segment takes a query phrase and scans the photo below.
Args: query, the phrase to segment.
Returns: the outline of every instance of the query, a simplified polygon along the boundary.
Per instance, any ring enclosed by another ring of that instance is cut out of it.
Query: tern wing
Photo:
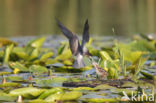
[[[63,33],[69,40],[70,49],[71,49],[73,55],[77,55],[78,53],[82,51],[81,48],[78,37],[75,35],[69,30],[59,21],[57,20],[59,28],[60,28]]]
[[[74,35],[71,31],[66,28],[58,19],[57,21],[58,25],[61,30],[65,36],[69,39],[72,39]]]
[[[82,45],[82,49],[84,47],[85,43],[89,41],[89,29],[88,18],[85,23],[83,32]]]

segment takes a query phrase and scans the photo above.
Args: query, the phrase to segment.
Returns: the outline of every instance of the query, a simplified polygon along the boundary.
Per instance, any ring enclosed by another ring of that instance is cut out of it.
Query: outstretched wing
[[[72,39],[74,35],[73,34],[70,30],[68,30],[58,19],[57,21],[58,25],[61,30],[65,36],[69,39]]]
[[[57,20],[59,28],[60,28],[63,33],[69,40],[70,49],[71,49],[73,55],[77,55],[78,53],[82,51],[80,45],[78,37],[75,35],[69,30],[60,22]]]
[[[82,45],[82,49],[84,47],[85,43],[89,41],[89,29],[88,18],[85,23],[83,32]]]

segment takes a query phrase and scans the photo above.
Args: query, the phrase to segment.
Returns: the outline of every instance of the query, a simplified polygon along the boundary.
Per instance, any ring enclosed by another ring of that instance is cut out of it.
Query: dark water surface
[[[87,18],[89,19],[90,29],[91,34],[106,35],[120,34],[127,35],[131,35],[138,32],[147,33],[152,33],[156,32],[156,11],[155,13],[156,7],[156,0],[0,0],[0,36],[15,36],[32,35],[55,34],[60,34],[60,30],[58,28],[56,24],[55,18],[57,18],[61,21],[76,33],[81,33],[84,23]],[[113,27],[115,29],[115,33],[111,32]]]

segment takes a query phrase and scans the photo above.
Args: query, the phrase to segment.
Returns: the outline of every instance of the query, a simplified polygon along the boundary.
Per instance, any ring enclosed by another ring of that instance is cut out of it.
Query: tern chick
[[[96,74],[101,78],[103,78],[107,76],[108,74],[107,73],[103,68],[99,67],[99,66],[96,62],[92,62],[92,63],[96,70]]]

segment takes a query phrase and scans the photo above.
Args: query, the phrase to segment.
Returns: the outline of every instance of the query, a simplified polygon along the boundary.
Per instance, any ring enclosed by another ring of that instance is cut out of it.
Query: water
[[[94,34],[103,35],[132,35],[136,33],[156,33],[156,19],[155,21],[156,14],[155,10],[156,10],[156,0],[36,0],[38,1],[32,0],[0,0],[0,36],[17,36],[34,35],[57,34],[61,33],[56,24],[56,17],[61,21],[75,33],[82,33],[83,24],[87,18],[89,19],[90,29],[90,33],[96,35]],[[112,27],[115,30],[112,33]]]
[[[26,87],[31,84],[38,88],[41,87],[62,87],[62,83],[64,82],[64,79],[68,79],[68,82],[73,79],[82,81],[83,80],[95,80],[95,74],[92,75],[94,76],[89,77],[85,77],[85,73],[87,72],[81,73],[62,73],[52,72],[52,76],[54,77],[48,76],[48,73],[40,74],[35,74],[34,72],[32,80],[29,80],[29,77],[33,74],[27,73],[23,73],[6,75],[4,76],[7,80],[7,82],[14,82],[21,83],[22,85],[22,87]],[[104,99],[120,98],[123,96],[122,91],[124,91],[127,93],[132,93],[128,91],[133,91],[137,90],[138,84],[131,84],[131,81],[126,81],[128,82],[124,82],[124,84],[128,84],[127,86],[117,87],[118,86],[111,87],[111,88],[107,86],[108,83],[103,83],[103,87],[102,87],[99,89],[96,88],[96,90],[83,90],[82,88],[83,95],[79,100],[80,103],[85,100],[86,102],[88,98],[89,99],[95,99],[93,98]],[[59,46],[59,43],[63,40],[65,40],[61,37],[59,36],[48,36],[43,46],[45,48],[50,48],[56,51]],[[26,37],[22,37],[17,38],[15,37],[10,39],[19,43],[19,46],[25,45],[29,40],[36,38],[35,36],[30,36]],[[145,89],[145,90],[147,94],[151,94],[151,87],[150,87],[152,84],[149,85],[149,83],[141,81],[142,82],[138,85],[142,87],[141,88]],[[149,68],[149,66],[148,66],[152,61],[148,61],[146,64],[146,65],[148,69],[144,69],[149,73],[154,72],[153,75],[155,75],[155,68]],[[114,39],[114,37],[106,37],[106,35],[104,39],[104,37],[100,37],[103,42],[105,43],[109,41]],[[12,79],[14,78],[10,78],[11,80],[8,79],[9,76],[21,77],[23,79],[20,81],[16,81]],[[6,65],[5,69],[2,65],[0,68],[0,71],[4,71],[8,70],[12,71]],[[117,80],[108,80],[110,81],[109,83],[111,84],[116,83]],[[67,89],[73,89],[73,87],[64,87]],[[0,83],[2,80],[2,76],[0,76]],[[60,64],[55,64],[55,66],[60,66]],[[87,73],[92,73],[92,70],[91,70]],[[55,69],[53,68],[48,68],[51,69]],[[58,79],[58,78],[62,78],[63,79]],[[95,41],[96,43],[96,40]]]

